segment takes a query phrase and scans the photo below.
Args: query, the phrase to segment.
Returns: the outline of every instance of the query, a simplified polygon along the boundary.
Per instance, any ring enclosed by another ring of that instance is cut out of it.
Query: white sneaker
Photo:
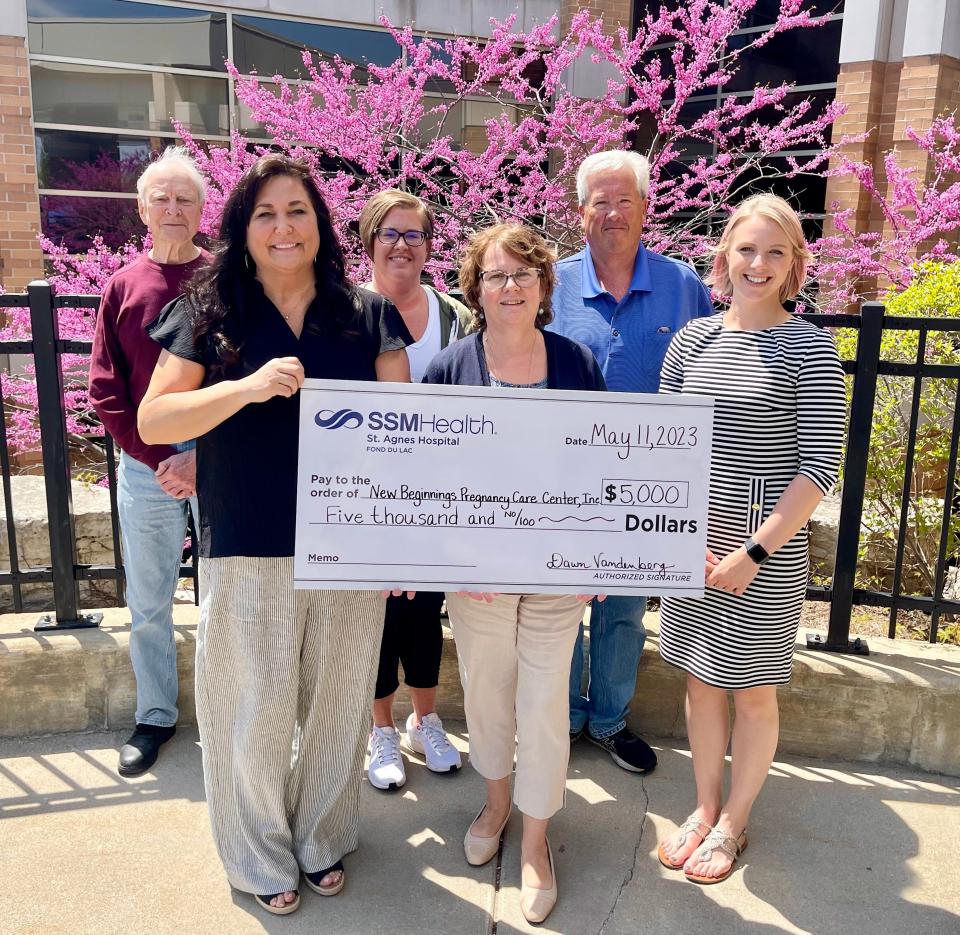
[[[452,772],[461,768],[461,758],[459,752],[449,741],[443,727],[441,720],[434,712],[424,717],[419,728],[415,726],[415,714],[409,715],[405,727],[408,746],[414,751],[424,756],[428,769],[437,772]]]
[[[395,727],[378,727],[374,726],[370,735],[369,752],[368,777],[371,785],[381,790],[398,789],[406,783],[405,769],[400,753],[400,735]]]

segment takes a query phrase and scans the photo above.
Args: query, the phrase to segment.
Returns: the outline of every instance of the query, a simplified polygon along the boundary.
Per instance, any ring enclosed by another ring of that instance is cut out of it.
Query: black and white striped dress
[[[707,545],[720,560],[758,529],[791,481],[801,473],[826,493],[837,479],[845,422],[845,397],[842,367],[831,335],[798,317],[763,331],[737,331],[724,328],[722,314],[692,321],[672,339],[663,367],[660,392],[701,394],[715,398]],[[703,599],[665,598],[661,606],[660,652],[664,659],[716,688],[739,689],[790,681],[793,648],[808,579],[808,535],[805,527],[764,564],[741,597],[707,587]]]

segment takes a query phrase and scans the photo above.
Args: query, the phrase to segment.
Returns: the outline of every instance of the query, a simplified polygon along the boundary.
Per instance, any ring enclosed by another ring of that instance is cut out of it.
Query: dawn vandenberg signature
[[[609,558],[606,553],[594,553],[586,559],[578,558],[567,558],[562,553],[553,552],[545,566],[550,569],[590,569],[611,568],[664,573],[676,567],[660,562],[645,562],[637,559],[618,556]]]

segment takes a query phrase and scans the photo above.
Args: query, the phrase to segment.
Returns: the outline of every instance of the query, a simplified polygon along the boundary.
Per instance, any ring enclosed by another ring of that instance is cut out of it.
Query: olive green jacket
[[[441,331],[440,339],[441,350],[450,344],[452,334],[456,338],[461,338],[472,330],[472,317],[468,308],[463,304],[445,293],[440,292],[431,286],[425,284],[425,288],[429,289],[437,298],[440,312],[440,325]],[[368,282],[361,287],[370,290],[373,284]]]

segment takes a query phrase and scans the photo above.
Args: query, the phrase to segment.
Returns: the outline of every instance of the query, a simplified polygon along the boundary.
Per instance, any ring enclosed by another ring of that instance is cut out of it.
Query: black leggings
[[[387,599],[375,694],[375,698],[380,699],[393,694],[399,686],[398,663],[403,665],[405,685],[415,688],[434,688],[438,683],[443,639],[440,612],[444,597],[443,592],[417,592],[412,601],[404,595]]]

